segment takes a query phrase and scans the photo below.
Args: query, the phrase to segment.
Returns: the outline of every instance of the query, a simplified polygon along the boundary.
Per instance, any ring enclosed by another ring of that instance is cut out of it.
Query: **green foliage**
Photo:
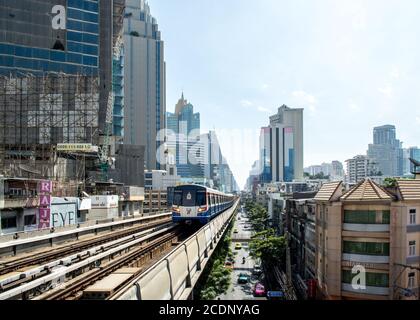
[[[231,277],[230,275],[232,270],[225,267],[225,262],[227,257],[233,257],[233,254],[230,249],[231,240],[230,236],[226,236],[218,246],[213,254],[211,259],[203,272],[202,278],[203,282],[199,283],[196,287],[198,299],[203,300],[212,300],[217,296],[226,292],[230,285]],[[231,233],[233,224],[232,223],[227,231],[227,234]]]
[[[309,175],[309,178],[312,179],[318,179],[322,180],[324,179],[328,179],[331,177],[328,175],[326,175],[322,172],[319,173],[315,175]]]
[[[258,204],[250,202],[246,206],[247,212],[253,228],[256,232],[250,243],[250,254],[255,259],[260,259],[263,263],[284,266],[285,260],[286,238],[277,236],[275,230],[268,228],[267,222],[269,217],[266,208]]]
[[[397,180],[394,178],[385,178],[384,181],[384,186],[388,188],[396,187],[397,185]]]
[[[278,265],[283,265],[285,261],[286,239],[283,237],[276,236],[274,229],[268,229],[263,231],[259,232],[254,235],[250,244],[250,252],[251,256],[255,259],[261,259],[264,263]]]
[[[136,31],[131,31],[130,34],[132,36],[139,37],[140,36],[138,32]]]
[[[258,232],[262,231],[267,228],[267,223],[269,218],[268,214],[267,209],[262,206],[258,204],[253,203],[248,206],[247,213],[251,224],[253,228],[256,232]]]

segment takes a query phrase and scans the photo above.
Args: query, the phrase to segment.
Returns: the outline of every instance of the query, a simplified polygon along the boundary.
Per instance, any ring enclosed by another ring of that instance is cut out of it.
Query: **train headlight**
[[[199,208],[198,209],[199,214],[200,213],[205,212],[207,211],[207,207],[201,207]]]

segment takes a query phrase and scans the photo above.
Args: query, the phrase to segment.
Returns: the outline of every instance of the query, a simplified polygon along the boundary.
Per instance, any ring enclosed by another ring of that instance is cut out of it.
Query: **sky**
[[[358,154],[365,154],[372,137],[373,126],[392,124],[397,127],[397,138],[404,142],[404,147],[420,145],[420,42],[417,37],[420,27],[420,0],[202,0],[149,0],[152,14],[156,17],[165,43],[165,53],[167,81],[167,110],[172,111],[182,92],[200,114],[202,131],[215,128],[224,153],[240,186],[244,186],[253,162],[258,159],[258,137],[260,127],[268,125],[270,116],[283,104],[293,108],[304,108],[304,165],[308,166],[336,160],[344,161]]]

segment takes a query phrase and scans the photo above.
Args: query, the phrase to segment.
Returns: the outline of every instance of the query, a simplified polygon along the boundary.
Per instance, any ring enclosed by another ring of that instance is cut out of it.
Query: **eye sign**
[[[51,12],[54,15],[52,19],[52,28],[55,30],[65,30],[66,28],[66,9],[64,6],[60,5],[54,5]]]

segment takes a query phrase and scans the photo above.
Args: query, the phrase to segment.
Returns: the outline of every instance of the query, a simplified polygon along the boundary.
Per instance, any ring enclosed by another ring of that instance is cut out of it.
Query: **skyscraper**
[[[403,157],[402,144],[396,137],[396,128],[392,125],[383,125],[385,126],[375,127],[373,133],[373,144],[369,145],[367,154],[370,159],[377,164],[378,170],[385,176],[403,176]]]
[[[283,105],[278,109],[278,113],[270,117],[270,126],[271,153],[270,158],[272,178],[273,182],[290,182],[294,180],[303,180],[303,109],[293,109]]]
[[[166,144],[169,153],[175,156],[178,173],[182,178],[203,177],[204,173],[205,142],[200,140],[200,113],[194,113],[194,106],[184,98],[184,94],[183,93],[175,107],[175,113],[167,112],[166,116],[167,122],[168,135]]]
[[[265,183],[269,183],[272,181],[271,166],[271,143],[270,126],[261,128],[259,144],[260,154],[259,160],[260,170],[261,178],[260,176],[260,181],[263,185]]]
[[[126,0],[126,7],[124,23],[125,72],[124,143],[145,146],[145,164],[148,170],[161,169],[156,157],[157,150],[164,141],[160,141],[157,136],[160,130],[165,129],[166,98],[166,77],[164,57],[164,46],[156,19],[151,15],[148,3],[144,0]]]

